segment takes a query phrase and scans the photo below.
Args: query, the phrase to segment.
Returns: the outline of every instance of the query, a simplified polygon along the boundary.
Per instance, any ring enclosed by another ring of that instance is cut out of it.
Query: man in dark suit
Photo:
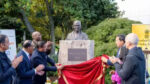
[[[15,68],[17,68],[18,64],[22,61],[23,57],[21,56],[17,58],[16,58],[11,62],[7,56],[5,52],[9,47],[9,40],[7,36],[5,35],[0,35],[0,84],[11,84],[12,82],[12,76],[16,74]]]
[[[122,84],[145,84],[145,69],[146,71],[145,60],[144,55],[140,47],[139,49],[137,46],[139,40],[137,35],[133,33],[131,33],[127,35],[125,41],[127,42],[125,43],[126,47],[130,50],[129,51],[127,55],[125,60],[121,66],[118,62],[119,62],[119,59],[118,58],[114,58],[114,61],[112,61],[116,64],[114,64],[117,71],[117,72],[121,78],[122,80]]]
[[[128,50],[125,46],[125,35],[119,34],[121,35],[117,35],[116,38],[116,42],[115,40],[116,44],[116,45],[118,49],[118,51],[116,57],[119,58],[123,63],[128,52]],[[102,57],[102,61],[107,63],[107,64],[112,66],[113,64],[111,61],[112,57],[109,58],[111,59],[107,59],[104,57]]]
[[[125,35],[119,34],[121,35],[117,35],[116,37],[116,41],[115,42],[118,49],[117,54],[115,57],[120,59],[121,60],[120,63],[121,65],[123,63],[128,52],[128,50],[125,46]],[[116,72],[114,71],[116,70],[111,70],[110,73],[112,74],[111,78],[113,79],[112,82],[112,84],[120,83],[121,82],[118,82],[122,80],[118,77],[116,76],[118,76]],[[107,59],[104,57],[102,57],[102,61],[107,63],[108,65],[113,66],[114,65],[113,62],[112,63],[114,57],[109,57],[109,59]]]
[[[62,66],[55,66],[55,62],[54,61],[49,59],[49,58],[45,52],[46,52],[46,43],[43,41],[39,41],[37,44],[37,49],[35,49],[32,55],[31,60],[34,67],[38,66],[40,64],[44,64],[45,68],[44,69],[45,72],[44,75],[40,76],[39,75],[35,75],[33,79],[33,84],[45,84],[46,80],[46,72],[49,71],[56,71],[57,69],[61,69],[64,67]],[[52,66],[48,66],[48,63],[52,64],[50,65]]]
[[[34,68],[36,69],[32,68],[32,66],[30,61],[30,57],[33,51],[33,45],[31,40],[28,40],[24,41],[23,45],[23,49],[19,51],[17,56],[23,55],[21,56],[23,56],[23,60],[19,65],[17,68],[17,76],[18,80],[17,83],[20,84],[32,84],[32,78],[35,74],[39,75],[43,75],[44,73],[42,70],[44,69],[44,65],[39,65],[36,67]]]

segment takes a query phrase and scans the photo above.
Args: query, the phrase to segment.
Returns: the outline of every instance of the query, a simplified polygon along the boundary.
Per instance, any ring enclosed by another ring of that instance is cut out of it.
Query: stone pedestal
[[[60,40],[59,44],[60,46],[58,60],[58,62],[64,65],[67,65],[78,64],[88,60],[94,57],[94,41],[92,40]]]

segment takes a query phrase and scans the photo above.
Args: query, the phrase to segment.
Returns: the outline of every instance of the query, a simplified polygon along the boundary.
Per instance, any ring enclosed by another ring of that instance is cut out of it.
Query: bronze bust
[[[69,33],[66,39],[67,40],[88,40],[88,38],[87,34],[81,31],[81,22],[79,20],[75,20],[77,21],[74,21],[72,26],[73,30],[71,33]]]

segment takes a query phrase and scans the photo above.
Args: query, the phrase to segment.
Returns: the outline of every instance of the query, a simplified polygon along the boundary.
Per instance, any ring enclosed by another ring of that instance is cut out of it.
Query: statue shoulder
[[[82,35],[87,36],[87,34],[83,32],[82,33],[81,31]]]
[[[68,33],[66,40],[70,40],[72,38],[73,34],[73,32],[69,32],[71,33]]]
[[[71,32],[67,34],[69,35],[67,36],[71,36],[73,33],[73,32]]]
[[[82,32],[81,32],[84,39],[84,40],[88,40],[88,35],[86,33]]]

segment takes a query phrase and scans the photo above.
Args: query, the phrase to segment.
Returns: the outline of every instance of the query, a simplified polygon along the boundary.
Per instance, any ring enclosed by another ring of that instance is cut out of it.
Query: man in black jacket
[[[37,75],[34,76],[33,80],[33,84],[45,84],[46,80],[46,72],[49,71],[56,71],[58,69],[62,69],[63,66],[55,66],[55,62],[52,60],[50,60],[50,59],[45,52],[46,52],[46,45],[44,44],[47,44],[43,41],[39,41],[37,44],[37,49],[35,49],[32,55],[31,59],[33,66],[34,67],[39,66],[37,65],[42,64],[46,67],[44,68],[45,74],[41,76]],[[52,66],[48,66],[48,63],[52,64],[50,65]]]
[[[125,35],[119,34],[121,35],[117,35],[116,38],[116,42],[115,40],[116,44],[116,45],[118,49],[117,53],[116,58],[118,58],[123,62],[124,61],[126,56],[128,52],[128,50],[125,46]],[[108,64],[108,65],[113,66],[113,63],[111,61],[112,57],[109,57],[109,59],[107,59],[104,57],[102,57],[102,61]]]
[[[126,47],[130,50],[129,51],[124,62],[123,61],[123,65],[121,65],[117,62],[119,62],[119,59],[118,58],[114,58],[114,61],[113,61],[118,74],[119,74],[119,75],[122,79],[122,84],[145,84],[145,60],[144,55],[140,47],[139,49],[137,46],[139,40],[137,35],[133,33],[131,33],[127,35],[125,41],[127,42],[125,43]]]
[[[16,75],[16,71],[15,70],[18,66],[21,61],[22,61],[23,57],[24,56],[21,56],[17,58],[16,58],[11,62],[5,52],[9,47],[9,40],[7,36],[5,35],[0,35],[0,84],[11,84],[12,80],[12,76],[15,75]]]

